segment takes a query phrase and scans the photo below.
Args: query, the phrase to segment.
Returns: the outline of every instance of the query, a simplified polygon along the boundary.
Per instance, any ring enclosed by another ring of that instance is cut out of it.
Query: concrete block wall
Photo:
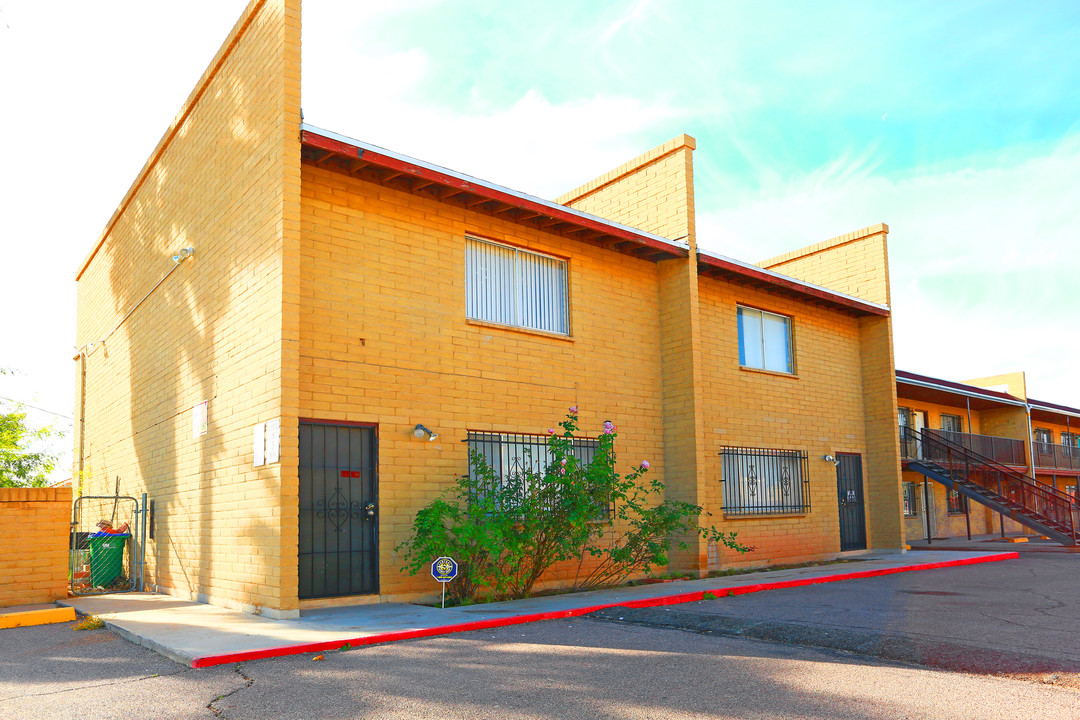
[[[738,531],[740,541],[757,548],[744,556],[714,547],[711,566],[803,560],[839,552],[839,522],[836,467],[821,457],[842,452],[859,453],[866,460],[868,451],[862,394],[862,372],[859,319],[777,293],[705,277],[700,278],[703,378],[700,394],[705,413],[704,443],[708,449],[702,477],[704,503],[721,529]],[[720,451],[721,446],[747,447],[806,451],[808,458],[811,510],[804,514],[755,517],[725,516]],[[737,309],[741,303],[791,317],[796,372],[792,375],[739,367]],[[878,500],[866,493],[868,510]]]
[[[883,222],[875,225],[763,261],[758,266],[880,304],[890,304],[887,244],[888,227]]]
[[[408,538],[415,513],[467,471],[467,431],[545,434],[574,405],[579,407],[583,434],[597,436],[605,419],[618,425],[618,465],[623,472],[649,459],[652,473],[665,478],[661,356],[660,282],[656,264],[423,197],[394,190],[304,163],[300,265],[302,307],[299,352],[301,366],[300,415],[309,420],[377,423],[379,441],[379,547],[381,600],[396,600],[439,591],[428,576],[412,578],[398,571],[403,562],[395,547]],[[567,338],[466,319],[465,235],[480,237],[567,259],[571,334]],[[440,435],[434,443],[416,439],[411,431],[420,422]],[[569,578],[577,568],[566,565],[544,579],[548,584]]]
[[[0,536],[0,607],[52,602],[59,598],[67,596],[68,556],[72,503],[72,488],[0,488],[0,527],[4,528]]]
[[[297,335],[295,269],[287,274],[282,255],[299,234],[299,0],[252,0],[132,186],[79,272],[77,333],[76,482],[82,494],[112,494],[116,476],[123,494],[146,492],[155,502],[155,535],[146,554],[150,581],[163,591],[243,609],[261,608],[270,614],[295,614],[295,534],[282,533],[282,516],[295,513],[297,360],[288,356]],[[253,467],[252,425],[281,418],[281,463]],[[193,432],[193,406],[208,400],[208,430],[203,436]],[[174,268],[173,254],[189,245],[196,253]],[[138,305],[160,279],[161,285]]]
[[[692,155],[697,143],[693,137],[683,134],[609,172],[557,198],[556,202],[674,240],[695,242],[695,218]]]

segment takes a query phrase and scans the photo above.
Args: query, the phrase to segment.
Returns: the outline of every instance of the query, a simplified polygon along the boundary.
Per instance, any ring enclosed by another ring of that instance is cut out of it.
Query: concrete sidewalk
[[[970,541],[963,537],[935,538],[929,544],[925,538],[915,539],[909,538],[907,542],[911,550],[1001,552],[1005,551],[1059,553],[1080,553],[1080,547],[1063,546],[1055,541],[1043,538],[1037,535],[1024,535],[1012,532],[1003,539],[999,534],[975,534]]]
[[[276,656],[340,649],[343,645],[357,646],[582,615],[612,607],[648,607],[700,601],[709,593],[716,597],[913,571],[997,561],[1018,558],[1017,553],[924,551],[916,553],[875,552],[859,557],[857,562],[558,595],[443,609],[399,603],[305,610],[297,620],[272,620],[214,606],[153,594],[120,594],[72,598],[60,602],[82,613],[100,616],[112,630],[135,643],[154,650],[182,664],[197,668]]]

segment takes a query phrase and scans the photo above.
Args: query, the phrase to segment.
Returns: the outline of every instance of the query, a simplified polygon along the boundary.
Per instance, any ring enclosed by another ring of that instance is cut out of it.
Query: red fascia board
[[[1074,408],[1067,406],[1037,400],[1029,398],[1028,402],[1033,408],[1051,411],[1061,411],[1074,414],[1080,414],[1080,409]]]
[[[943,390],[957,390],[972,394],[982,395],[990,399],[999,399],[1015,404],[1019,399],[1002,392],[965,384],[917,374],[906,371],[896,370],[896,376],[898,380],[908,379],[918,382],[937,385]]]
[[[687,257],[689,252],[685,249],[659,242],[653,239],[586,217],[567,212],[485,186],[477,184],[369,150],[304,130],[301,139],[304,144],[351,157],[360,158],[369,163],[428,180],[445,186],[452,187],[550,217],[669,253],[674,257]]]
[[[699,264],[727,271],[768,284],[782,287],[803,295],[809,295],[839,305],[852,308],[868,314],[887,316],[891,314],[889,310],[860,302],[854,299],[833,294],[823,290],[765,272],[704,254],[699,254]]]

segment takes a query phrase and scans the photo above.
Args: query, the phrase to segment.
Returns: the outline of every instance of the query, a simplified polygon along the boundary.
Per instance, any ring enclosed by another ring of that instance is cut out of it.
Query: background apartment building
[[[1077,478],[1080,474],[1080,450],[1076,431],[1080,410],[1027,397],[1023,372],[972,380],[959,383],[898,370],[896,374],[903,474],[904,509],[907,538],[941,538],[996,533],[1002,534],[1046,532],[1042,523],[1050,522],[1049,530],[1076,531]],[[966,495],[962,485],[948,485],[949,479],[923,461],[953,467],[955,480],[970,475],[988,494],[973,486]],[[1011,494],[1015,502],[1004,502]]]

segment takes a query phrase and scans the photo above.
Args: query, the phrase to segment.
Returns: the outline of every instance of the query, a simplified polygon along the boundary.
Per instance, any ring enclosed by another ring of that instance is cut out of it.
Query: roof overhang
[[[1074,423],[1073,419],[1080,419],[1080,409],[1032,399],[1028,399],[1031,410],[1032,419],[1051,423],[1080,426],[1080,423]]]
[[[384,186],[458,206],[551,233],[595,244],[652,261],[689,257],[688,245],[595,216],[587,213],[394,152],[305,123],[301,125],[302,160]]]
[[[965,406],[969,400],[972,409],[983,410],[1001,406],[1026,407],[1025,402],[1008,394],[964,384],[897,370],[896,375],[898,398],[948,405],[960,402]]]
[[[698,270],[701,275],[737,282],[775,291],[858,316],[874,315],[887,317],[890,313],[888,306],[875,303],[794,278],[708,251],[698,250]]]

